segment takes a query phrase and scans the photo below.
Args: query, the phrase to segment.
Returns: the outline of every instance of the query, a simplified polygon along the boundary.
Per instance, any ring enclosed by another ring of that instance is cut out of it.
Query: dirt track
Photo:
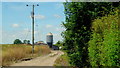
[[[28,61],[23,61],[19,63],[16,63],[10,66],[53,66],[54,64],[54,62],[60,55],[65,54],[61,51],[50,51],[53,52],[47,55],[38,57]]]

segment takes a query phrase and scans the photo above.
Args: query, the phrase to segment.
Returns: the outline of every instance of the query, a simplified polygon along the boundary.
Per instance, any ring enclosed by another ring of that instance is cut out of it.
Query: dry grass
[[[2,66],[7,66],[14,62],[15,62],[23,58],[27,58],[34,57],[47,54],[51,52],[50,51],[49,47],[44,45],[42,46],[35,46],[34,56],[33,54],[32,56],[32,50],[31,52],[32,46],[28,45],[2,45]]]
[[[50,50],[48,46],[41,46],[38,48],[39,47],[35,47],[35,53],[40,53],[38,54],[44,55],[50,53]]]
[[[3,55],[0,55],[0,66],[2,66],[2,57],[1,56]]]

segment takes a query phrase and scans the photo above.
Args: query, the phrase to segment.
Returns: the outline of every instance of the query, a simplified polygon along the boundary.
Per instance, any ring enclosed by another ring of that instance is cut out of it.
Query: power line
[[[29,34],[30,30],[28,28],[27,34],[26,32],[25,40],[26,40]]]
[[[26,25],[23,26],[27,27],[24,31],[26,32],[24,38],[25,41],[27,39],[30,32],[31,32],[29,27],[28,27],[27,23],[23,23]]]
[[[40,37],[40,33],[39,26],[40,25],[36,24],[36,28],[37,34],[36,35],[39,39]]]

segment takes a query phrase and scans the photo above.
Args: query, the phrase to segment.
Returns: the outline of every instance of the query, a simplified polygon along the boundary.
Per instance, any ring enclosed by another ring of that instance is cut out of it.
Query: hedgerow
[[[119,27],[120,27],[118,24],[119,24],[118,19],[118,10],[117,10],[113,12],[110,12],[112,13],[103,17],[101,17],[95,20],[94,21],[92,24],[92,33],[91,38],[89,42],[89,49],[88,47],[89,53],[89,58],[91,66],[108,66],[112,67],[113,66],[120,67],[119,60],[120,59],[119,56],[120,50],[119,52],[120,40],[120,31]]]

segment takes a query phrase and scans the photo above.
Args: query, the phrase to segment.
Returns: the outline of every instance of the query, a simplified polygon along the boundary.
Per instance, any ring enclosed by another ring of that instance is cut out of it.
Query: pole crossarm
[[[30,5],[27,4],[26,6],[34,6],[32,5],[37,6],[39,6],[39,4],[34,5],[36,4]]]

